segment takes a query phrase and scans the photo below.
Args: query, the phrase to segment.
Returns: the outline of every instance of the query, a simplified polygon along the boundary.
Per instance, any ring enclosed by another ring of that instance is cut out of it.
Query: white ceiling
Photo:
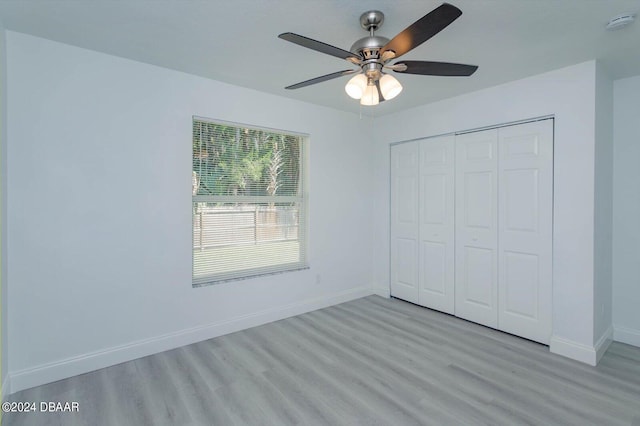
[[[30,34],[262,91],[347,111],[359,112],[359,102],[348,98],[343,89],[348,76],[297,90],[284,90],[285,86],[335,71],[352,68],[348,62],[297,46],[277,38],[280,33],[290,31],[348,50],[354,41],[367,35],[359,26],[358,18],[365,10],[378,9],[385,13],[385,22],[377,34],[390,38],[442,3],[434,0],[216,0],[203,1],[183,0],[152,1],[132,0],[78,0],[55,1],[0,0],[0,17],[7,29]],[[592,59],[602,60],[614,80],[640,74],[640,22],[618,31],[605,31],[604,27],[610,18],[625,12],[636,13],[640,12],[640,0],[449,0],[463,11],[463,15],[443,31],[401,58],[477,64],[480,69],[470,78],[433,77],[395,74],[405,88],[399,96],[376,107],[365,107],[366,114],[382,115]]]

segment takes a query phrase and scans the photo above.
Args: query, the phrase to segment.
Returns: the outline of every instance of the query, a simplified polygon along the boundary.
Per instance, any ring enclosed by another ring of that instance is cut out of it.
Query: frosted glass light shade
[[[345,88],[346,93],[353,99],[361,99],[364,93],[367,86],[367,77],[363,74],[358,74],[351,78],[346,85]]]
[[[360,101],[360,105],[370,106],[378,105],[379,101],[378,91],[374,83],[373,85],[367,85],[363,95]]]
[[[394,98],[402,91],[403,87],[396,78],[389,74],[384,74],[379,82],[381,92],[385,100],[389,100]]]

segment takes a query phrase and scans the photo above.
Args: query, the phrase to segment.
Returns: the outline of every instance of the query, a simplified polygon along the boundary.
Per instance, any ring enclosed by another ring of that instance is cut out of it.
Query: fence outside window
[[[299,211],[297,206],[280,206],[274,207],[258,205],[232,206],[209,206],[205,203],[194,203],[193,228],[193,248],[203,250],[214,247],[254,244],[278,241],[297,240],[299,223],[298,218]]]

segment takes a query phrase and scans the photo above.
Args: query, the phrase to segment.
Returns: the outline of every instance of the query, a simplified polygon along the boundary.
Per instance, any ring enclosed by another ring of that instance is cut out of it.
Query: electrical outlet
[[[316,284],[320,284],[321,282],[321,276],[320,274],[316,274]]]

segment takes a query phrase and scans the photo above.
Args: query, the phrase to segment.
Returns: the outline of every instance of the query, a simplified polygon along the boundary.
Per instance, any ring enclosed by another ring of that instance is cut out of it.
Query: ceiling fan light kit
[[[360,100],[360,104],[366,106],[374,106],[380,103],[380,99],[379,94],[377,88],[374,84],[368,84],[362,97]]]
[[[381,78],[379,82],[381,92],[386,101],[394,98],[404,89],[400,83],[396,78],[389,74],[384,74]]]
[[[278,35],[282,39],[316,51],[346,60],[361,69],[347,69],[311,79],[286,87],[286,89],[297,89],[346,75],[355,74],[346,84],[345,91],[351,98],[360,100],[361,105],[370,106],[376,105],[383,101],[393,99],[404,89],[399,81],[388,72],[392,71],[398,73],[438,76],[470,76],[477,70],[478,66],[443,62],[417,61],[406,61],[390,64],[389,62],[400,57],[440,32],[460,16],[462,12],[455,6],[443,2],[442,5],[428,13],[390,40],[374,34],[379,29],[384,21],[384,14],[379,11],[367,11],[360,16],[360,26],[369,32],[369,36],[357,40],[348,51],[296,34],[288,32]]]
[[[367,86],[367,77],[363,74],[358,74],[351,78],[346,85],[345,88],[346,93],[352,98],[357,100],[361,99],[364,93]]]
[[[365,75],[361,73],[351,78],[347,83],[345,87],[346,92],[352,99],[360,100],[362,105],[370,106],[378,104],[380,98],[377,86],[373,80],[369,81]],[[379,81],[380,93],[385,100],[390,100],[397,96],[403,89],[399,81],[394,76],[387,74],[383,74]]]

